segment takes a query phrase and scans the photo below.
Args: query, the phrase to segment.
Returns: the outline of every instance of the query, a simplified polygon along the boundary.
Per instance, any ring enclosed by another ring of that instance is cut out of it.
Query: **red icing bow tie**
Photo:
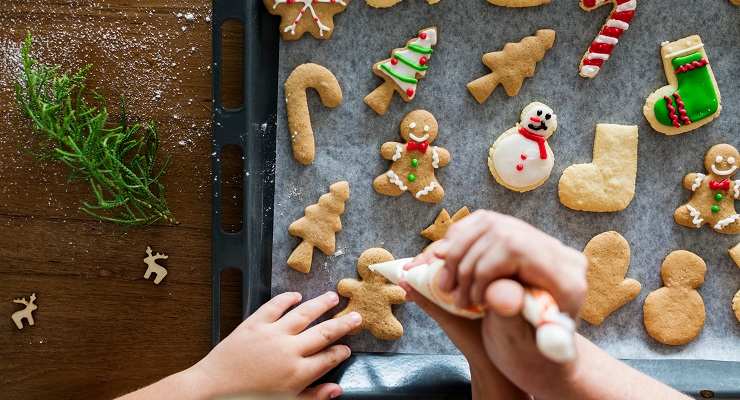
[[[429,145],[428,141],[424,141],[419,143],[412,140],[411,140],[407,142],[407,151],[418,151],[425,154]]]
[[[727,179],[723,179],[722,181],[718,182],[713,180],[709,182],[710,189],[715,190],[721,190],[728,191],[730,188],[730,181]]]

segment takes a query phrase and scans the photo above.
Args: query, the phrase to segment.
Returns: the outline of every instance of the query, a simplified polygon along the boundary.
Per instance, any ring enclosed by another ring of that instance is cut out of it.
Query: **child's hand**
[[[586,289],[585,272],[587,261],[581,253],[564,245],[556,239],[515,218],[489,211],[479,210],[450,227],[443,241],[434,251],[434,255],[445,260],[445,268],[440,274],[440,285],[443,290],[453,292],[457,305],[464,308],[472,304],[483,305],[485,291],[499,279],[514,278],[523,284],[543,289],[551,293],[563,311],[575,317],[583,301]],[[511,310],[521,308],[521,299],[514,299],[503,296],[497,296],[491,299],[500,303],[485,305]]]
[[[344,345],[331,345],[361,324],[361,316],[354,312],[337,319],[331,319],[307,329],[309,325],[326,312],[338,304],[337,293],[329,292],[321,296],[305,302],[289,312],[285,312],[301,301],[300,293],[284,293],[275,297],[260,308],[208,354],[205,358],[187,371],[205,389],[207,398],[230,394],[245,393],[284,393],[308,399],[328,399],[338,397],[342,392],[338,384],[326,383],[305,391],[306,387],[350,356],[350,348]]]

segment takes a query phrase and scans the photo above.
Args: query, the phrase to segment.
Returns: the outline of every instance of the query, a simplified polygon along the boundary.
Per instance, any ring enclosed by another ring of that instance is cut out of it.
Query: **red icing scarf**
[[[547,159],[546,143],[546,139],[539,135],[534,134],[530,132],[523,127],[520,127],[518,131],[521,135],[530,140],[535,141],[538,145],[540,155],[540,159],[545,160]]]

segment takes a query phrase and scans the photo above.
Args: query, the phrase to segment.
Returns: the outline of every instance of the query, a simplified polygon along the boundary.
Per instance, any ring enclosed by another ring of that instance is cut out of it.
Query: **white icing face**
[[[429,134],[426,134],[420,137],[417,136],[412,133],[409,133],[409,138],[414,141],[420,143],[425,141],[429,139]]]
[[[714,174],[721,176],[725,176],[732,175],[737,170],[736,159],[731,156],[726,159],[721,155],[715,157],[715,162],[712,164],[711,169]]]
[[[521,114],[520,120],[519,124],[530,132],[547,138],[553,134],[557,128],[557,117],[550,107],[540,102],[534,102],[525,107]]]

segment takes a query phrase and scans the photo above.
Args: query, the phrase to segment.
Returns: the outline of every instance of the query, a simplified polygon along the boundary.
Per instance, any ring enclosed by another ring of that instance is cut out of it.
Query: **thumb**
[[[299,400],[323,400],[334,399],[338,397],[342,394],[342,389],[338,384],[334,383],[325,383],[307,389],[302,392],[299,396]]]

